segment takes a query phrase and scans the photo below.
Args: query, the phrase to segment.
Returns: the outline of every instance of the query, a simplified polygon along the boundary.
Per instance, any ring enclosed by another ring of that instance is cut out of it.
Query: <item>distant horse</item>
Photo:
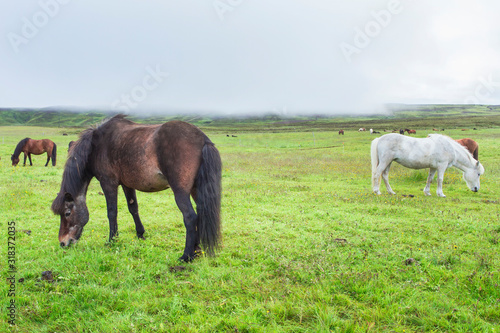
[[[338,134],[340,135],[344,135],[344,130],[340,129],[342,130],[339,130]]]
[[[416,130],[410,129],[405,129],[405,131],[409,134],[416,134]]]
[[[366,129],[365,128],[361,128],[357,131],[359,132],[366,131]]]
[[[68,145],[68,153],[72,147],[73,147],[76,142],[74,141],[70,141]]]
[[[86,194],[90,182],[94,177],[99,180],[106,200],[110,230],[109,237],[110,242],[118,233],[117,220],[117,187],[121,185],[125,195],[129,211],[133,217],[138,238],[143,238],[145,230],[138,213],[138,205],[135,191],[154,192],[172,188],[177,206],[182,213],[186,232],[186,238],[184,252],[180,259],[186,261],[192,260],[200,251],[200,242],[209,255],[213,255],[218,247],[221,235],[220,226],[221,182],[222,162],[218,151],[206,135],[197,127],[181,121],[173,121],[156,125],[139,125],[128,120],[122,115],[117,115],[98,126],[84,131],[70,152],[64,169],[60,191],[52,204],[53,213],[60,215],[59,243],[63,248],[80,239],[84,227],[90,219],[86,203]],[[196,204],[196,213],[191,203],[190,194]]]
[[[455,140],[463,146],[466,147],[469,152],[473,155],[474,159],[478,160],[478,143],[473,140],[469,138],[465,138],[463,139]]]
[[[405,131],[402,129],[399,130],[399,134],[400,134],[404,135]]]
[[[57,148],[56,144],[52,141],[48,139],[36,140],[29,138],[25,138],[18,143],[15,149],[13,154],[11,156],[12,166],[16,166],[20,161],[19,155],[24,152],[24,161],[23,165],[26,166],[26,161],[29,157],[30,167],[32,164],[31,154],[38,155],[45,153],[47,153],[47,161],[45,165],[46,167],[52,158],[52,166],[56,166]]]
[[[426,186],[424,190],[425,195],[430,195],[430,185],[437,171],[438,176],[437,195],[441,197],[445,197],[442,188],[444,174],[446,169],[453,166],[463,171],[463,176],[468,186],[472,191],[477,192],[480,187],[480,177],[484,172],[483,166],[477,161],[473,157],[464,147],[454,140],[446,136],[437,134],[431,134],[425,138],[402,137],[396,134],[387,134],[373,140],[371,146],[372,178],[372,184],[374,193],[381,194],[379,189],[380,185],[380,177],[382,176],[388,192],[391,194],[396,194],[389,185],[388,176],[391,164],[393,160],[406,167],[416,169],[430,168]]]

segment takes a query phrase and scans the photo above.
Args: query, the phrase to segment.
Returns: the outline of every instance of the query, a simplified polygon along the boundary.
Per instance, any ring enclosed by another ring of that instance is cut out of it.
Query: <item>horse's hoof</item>
[[[185,255],[182,255],[179,259],[179,261],[190,262],[192,262],[196,256],[193,253],[193,256],[189,256],[184,254]]]

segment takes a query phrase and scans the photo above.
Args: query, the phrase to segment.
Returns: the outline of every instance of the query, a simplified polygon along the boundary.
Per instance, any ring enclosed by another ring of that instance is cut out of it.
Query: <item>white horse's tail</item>
[[[374,184],[374,176],[379,163],[378,154],[378,147],[377,149],[379,138],[377,138],[373,140],[371,144],[371,154],[372,174],[372,188]]]

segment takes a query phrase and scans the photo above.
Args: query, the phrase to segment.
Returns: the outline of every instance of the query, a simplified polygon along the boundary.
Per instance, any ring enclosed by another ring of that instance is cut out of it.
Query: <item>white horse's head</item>
[[[477,162],[473,168],[469,168],[463,173],[463,177],[467,184],[467,185],[470,189],[471,190],[475,192],[479,191],[480,187],[480,177],[484,172],[484,168],[480,163],[478,160]]]

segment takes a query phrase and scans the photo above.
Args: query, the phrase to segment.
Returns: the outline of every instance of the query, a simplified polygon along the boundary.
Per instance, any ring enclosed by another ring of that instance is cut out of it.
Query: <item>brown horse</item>
[[[340,135],[344,135],[344,130],[340,129],[342,130],[339,130],[338,134]]]
[[[136,190],[147,192],[161,191],[170,187],[173,191],[176,203],[183,216],[186,233],[185,248],[181,260],[190,261],[200,252],[200,242],[209,255],[213,255],[219,244],[221,235],[220,228],[221,178],[222,165],[219,153],[208,137],[195,126],[181,121],[172,121],[157,125],[142,125],[131,122],[122,115],[117,115],[98,126],[84,131],[71,149],[64,169],[60,192],[52,204],[53,212],[60,215],[59,241],[61,246],[68,246],[79,239],[89,218],[86,202],[87,189],[92,178],[98,179],[106,199],[110,230],[109,237],[110,242],[118,233],[117,222],[117,189],[121,184],[127,201],[129,211],[133,217],[138,238],[143,238],[145,230],[139,217]],[[190,199],[190,194],[196,204],[196,213]]]
[[[472,154],[474,159],[478,160],[478,143],[473,140],[469,138],[465,138],[463,139],[455,140],[463,146],[467,148],[468,151]]]
[[[54,142],[48,139],[36,140],[29,138],[25,138],[18,143],[13,154],[11,156],[12,166],[16,166],[20,161],[19,157],[21,152],[25,153],[24,154],[24,161],[23,165],[26,166],[26,161],[29,157],[30,167],[32,164],[31,154],[38,155],[45,153],[47,153],[47,161],[45,165],[46,167],[52,158],[52,166],[56,165],[57,146]]]
[[[410,129],[405,129],[405,131],[409,134],[416,134],[416,130]]]

